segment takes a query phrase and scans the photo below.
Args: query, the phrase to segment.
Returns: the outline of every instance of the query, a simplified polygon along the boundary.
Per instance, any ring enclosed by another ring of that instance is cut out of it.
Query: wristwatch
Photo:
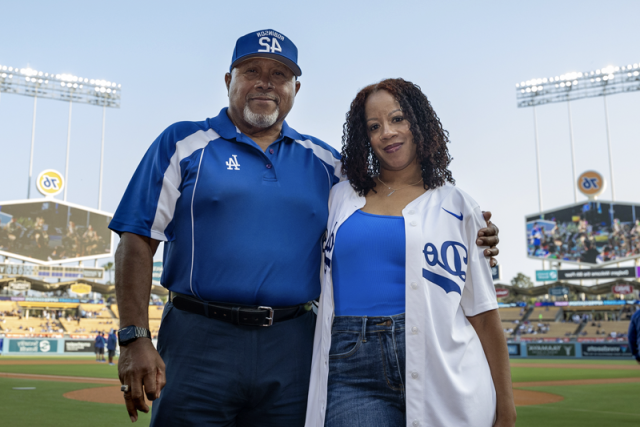
[[[139,338],[147,338],[151,339],[151,334],[150,330],[132,325],[118,330],[118,340],[120,346],[125,346]]]

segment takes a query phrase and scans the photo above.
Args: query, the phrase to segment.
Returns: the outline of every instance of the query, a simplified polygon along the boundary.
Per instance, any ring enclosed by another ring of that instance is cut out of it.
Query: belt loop
[[[367,342],[366,337],[366,330],[367,316],[365,316],[361,319],[363,320],[362,325],[362,342],[365,343]]]
[[[234,325],[238,325],[241,323],[239,322],[240,318],[239,313],[240,307],[232,307],[232,317],[233,323]]]

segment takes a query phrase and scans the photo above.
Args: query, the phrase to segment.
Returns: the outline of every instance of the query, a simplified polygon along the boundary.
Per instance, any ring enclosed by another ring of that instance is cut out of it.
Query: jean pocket
[[[362,340],[362,336],[361,332],[351,331],[338,331],[332,332],[331,339],[331,345],[329,355],[329,357],[333,359],[350,357],[357,351],[361,344]]]

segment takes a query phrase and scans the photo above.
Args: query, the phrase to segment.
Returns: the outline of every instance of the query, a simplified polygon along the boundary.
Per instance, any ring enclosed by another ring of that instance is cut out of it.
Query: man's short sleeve
[[[118,233],[128,232],[152,238],[161,241],[173,240],[172,229],[172,221],[175,210],[175,205],[180,193],[181,176],[180,161],[177,151],[177,144],[196,132],[200,128],[194,129],[197,123],[185,122],[174,124],[168,128],[155,140],[146,153],[136,170],[130,182],[111,222],[109,228]]]
[[[470,214],[466,223],[466,227],[465,231],[469,247],[468,250],[468,260],[467,273],[461,301],[462,307],[466,316],[471,317],[489,310],[497,309],[498,305],[489,262],[483,252],[486,247],[480,247],[476,245],[477,235],[478,231],[485,226],[485,222],[479,207],[476,207]]]

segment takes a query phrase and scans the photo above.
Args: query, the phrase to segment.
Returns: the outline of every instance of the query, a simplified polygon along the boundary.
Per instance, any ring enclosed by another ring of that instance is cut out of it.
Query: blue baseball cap
[[[273,30],[269,29],[250,33],[238,39],[233,54],[230,72],[239,63],[247,59],[257,57],[265,58],[275,60],[282,63],[292,70],[295,76],[301,76],[302,72],[297,63],[298,53],[297,48],[293,42],[282,34]]]

